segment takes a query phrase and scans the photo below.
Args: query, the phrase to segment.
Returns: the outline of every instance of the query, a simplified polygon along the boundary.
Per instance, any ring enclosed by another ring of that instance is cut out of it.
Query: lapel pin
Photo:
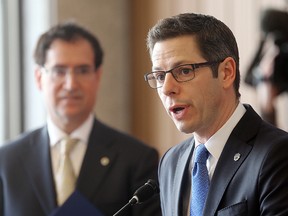
[[[105,156],[101,158],[100,161],[100,162],[102,166],[106,166],[110,163],[110,159],[107,157]]]
[[[238,161],[240,159],[241,155],[240,153],[236,153],[234,156],[234,161]]]

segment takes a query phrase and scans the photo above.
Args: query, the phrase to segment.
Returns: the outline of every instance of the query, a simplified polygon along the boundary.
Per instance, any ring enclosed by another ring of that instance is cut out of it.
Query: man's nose
[[[67,71],[64,78],[64,86],[68,89],[73,89],[75,85],[76,85],[78,81],[77,82],[77,77],[73,70],[74,69],[71,69]]]
[[[175,79],[171,73],[167,73],[165,77],[163,85],[161,89],[162,89],[163,94],[168,95],[173,94],[177,92],[177,89],[179,84]]]

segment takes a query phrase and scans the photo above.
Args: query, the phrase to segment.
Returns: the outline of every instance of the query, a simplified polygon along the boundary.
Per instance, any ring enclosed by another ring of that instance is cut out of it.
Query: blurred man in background
[[[101,78],[102,70],[103,51],[97,38],[87,30],[80,26],[72,23],[68,23],[55,26],[42,35],[38,41],[34,55],[37,66],[35,72],[35,79],[38,87],[42,94],[47,110],[47,125],[34,131],[24,134],[17,139],[8,143],[0,151],[0,216],[40,216],[49,215],[56,209],[64,204],[73,192],[77,191],[103,215],[111,216],[129,201],[137,188],[141,186],[150,178],[154,179],[157,175],[158,155],[156,150],[129,136],[113,129],[97,120],[93,113]],[[159,201],[159,196],[141,205],[134,206],[126,211],[125,215],[134,216],[161,215]]]

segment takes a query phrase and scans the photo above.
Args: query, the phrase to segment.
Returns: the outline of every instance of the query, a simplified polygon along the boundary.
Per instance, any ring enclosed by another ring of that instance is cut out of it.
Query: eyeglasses
[[[167,73],[171,73],[174,78],[177,82],[186,82],[191,80],[195,78],[195,70],[198,68],[210,66],[217,64],[223,61],[223,60],[219,61],[215,61],[199,63],[191,64],[186,64],[180,65],[171,69],[167,71],[155,71],[148,73],[147,72],[144,76],[145,81],[147,81],[150,87],[155,89],[163,86],[165,79]]]
[[[54,81],[61,82],[65,81],[66,78],[69,73],[73,74],[77,80],[82,81],[86,81],[90,79],[92,75],[95,71],[94,67],[84,65],[82,66],[78,66],[71,69],[71,68],[64,66],[56,66],[49,68],[42,66],[42,67],[46,73],[50,75],[52,80]]]

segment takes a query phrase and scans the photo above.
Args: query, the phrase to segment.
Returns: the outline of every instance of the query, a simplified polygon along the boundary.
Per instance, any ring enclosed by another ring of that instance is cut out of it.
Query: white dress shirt
[[[76,138],[80,140],[72,150],[71,149],[70,156],[74,172],[76,176],[78,176],[80,171],[85,152],[86,151],[90,133],[92,129],[93,125],[93,115],[91,114],[83,124],[69,135],[72,138]],[[60,130],[52,121],[48,116],[47,123],[48,132],[50,139],[50,144],[51,156],[53,175],[55,178],[55,174],[59,166],[60,146],[60,142],[67,134]]]

